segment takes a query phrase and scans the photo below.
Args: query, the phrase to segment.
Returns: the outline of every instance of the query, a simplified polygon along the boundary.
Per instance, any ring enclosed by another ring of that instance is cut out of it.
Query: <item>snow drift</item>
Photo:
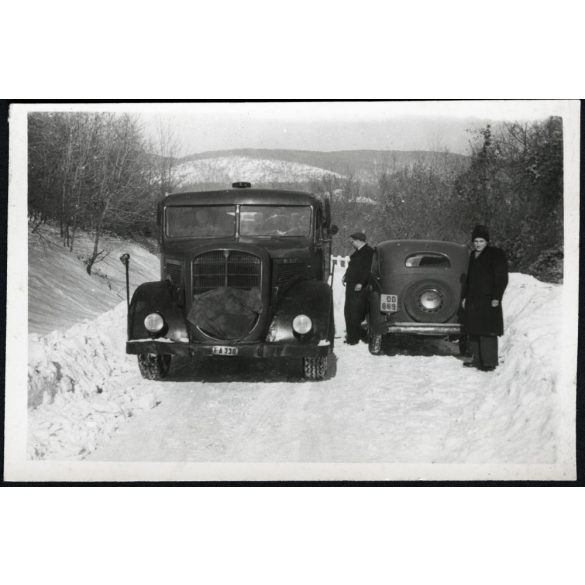
[[[123,420],[131,417],[141,410],[152,408],[157,402],[156,390],[152,387],[138,388],[130,383],[137,373],[135,357],[125,355],[125,340],[126,303],[123,302],[94,321],[76,325],[63,332],[56,331],[44,337],[32,334],[29,338],[28,397],[30,410],[28,451],[31,458],[44,458],[50,455],[62,458],[79,457],[93,450],[99,440],[109,436]]]
[[[143,281],[159,279],[159,259],[137,243],[114,237],[104,236],[101,248],[107,252],[105,260],[96,265],[92,277],[86,273],[83,261],[94,242],[85,234],[79,234],[72,254],[61,243],[57,228],[44,224],[36,234],[29,233],[29,272],[28,453],[31,458],[57,457],[62,458],[76,458],[94,449],[98,440],[107,437],[123,420],[156,403],[155,392],[149,389],[136,390],[129,382],[136,373],[135,359],[125,355],[126,327],[125,274],[118,256],[128,251],[131,255],[131,291]]]

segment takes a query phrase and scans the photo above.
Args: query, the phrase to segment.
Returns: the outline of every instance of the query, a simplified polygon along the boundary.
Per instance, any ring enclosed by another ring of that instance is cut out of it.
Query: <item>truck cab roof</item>
[[[275,190],[267,189],[238,188],[222,190],[197,192],[177,193],[168,195],[162,202],[165,207],[172,206],[199,205],[227,205],[232,204],[255,205],[315,205],[320,201],[317,197],[309,193],[301,191]]]

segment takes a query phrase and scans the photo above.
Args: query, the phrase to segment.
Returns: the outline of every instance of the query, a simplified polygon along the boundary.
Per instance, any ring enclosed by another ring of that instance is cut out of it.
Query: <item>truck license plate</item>
[[[212,346],[212,354],[216,355],[229,356],[234,356],[238,355],[238,348],[229,346]]]

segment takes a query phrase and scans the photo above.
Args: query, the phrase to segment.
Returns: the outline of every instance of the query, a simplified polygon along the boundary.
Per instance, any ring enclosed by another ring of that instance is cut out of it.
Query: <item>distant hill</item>
[[[276,183],[283,184],[305,183],[329,175],[340,176],[338,173],[307,164],[283,160],[278,158],[254,157],[231,154],[191,160],[184,160],[177,165],[176,170],[177,183],[179,187],[187,187],[191,185],[209,185],[226,186],[236,181],[248,181],[255,185]]]
[[[463,170],[469,161],[468,157],[460,154],[425,151],[411,151],[359,150],[327,152],[296,150],[246,149],[212,151],[190,155],[178,160],[178,170],[180,185],[203,183],[224,183],[235,180],[247,180],[254,183],[287,182],[301,182],[329,174],[341,176],[351,176],[366,181],[375,181],[382,172],[393,172],[416,163],[430,164],[439,162],[454,170]]]

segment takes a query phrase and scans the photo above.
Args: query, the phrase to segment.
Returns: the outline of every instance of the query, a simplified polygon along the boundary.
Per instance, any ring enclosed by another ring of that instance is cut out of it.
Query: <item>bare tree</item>
[[[136,214],[147,212],[146,208],[152,204],[149,196],[142,137],[137,119],[127,114],[121,116],[106,116],[101,121],[99,148],[95,155],[98,160],[95,170],[95,179],[94,188],[91,194],[89,213],[91,227],[94,235],[94,245],[93,250],[86,262],[87,273],[91,274],[92,267],[105,253],[99,249],[100,238],[109,219],[120,226],[125,219],[131,221],[136,218]],[[135,210],[133,214],[128,212],[133,206]]]
[[[163,197],[176,189],[176,169],[178,154],[180,150],[180,142],[176,134],[176,132],[169,119],[159,116],[156,120],[156,141],[154,145],[153,151],[156,155],[156,173],[159,186],[160,196]]]

